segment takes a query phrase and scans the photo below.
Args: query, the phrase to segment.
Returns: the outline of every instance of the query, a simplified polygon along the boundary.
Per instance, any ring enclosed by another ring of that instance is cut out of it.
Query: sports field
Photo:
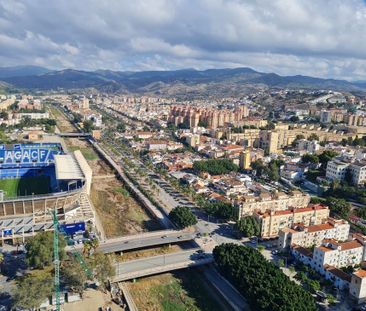
[[[49,193],[50,189],[50,181],[48,176],[40,176],[38,177],[31,177],[12,179],[4,179],[0,180],[0,190],[3,190],[5,198],[12,198],[18,196],[44,194]]]

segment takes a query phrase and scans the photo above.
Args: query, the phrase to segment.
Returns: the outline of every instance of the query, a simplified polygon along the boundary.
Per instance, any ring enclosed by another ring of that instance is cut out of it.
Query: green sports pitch
[[[12,198],[20,196],[43,194],[46,194],[50,192],[50,178],[47,176],[40,176],[36,177],[31,177],[8,179],[4,179],[0,180],[0,190],[4,190],[4,198]]]

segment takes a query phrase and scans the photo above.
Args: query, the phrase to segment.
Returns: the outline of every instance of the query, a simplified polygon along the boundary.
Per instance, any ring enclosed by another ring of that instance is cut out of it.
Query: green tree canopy
[[[50,271],[44,270],[36,270],[18,280],[14,295],[14,302],[16,306],[28,309],[38,309],[42,302],[52,295],[53,289],[53,279],[52,275]]]
[[[315,164],[319,163],[319,157],[317,155],[313,154],[306,153],[308,154],[304,154],[301,159],[302,163],[311,163]]]
[[[258,250],[248,247],[232,244],[222,244],[213,250],[214,259],[221,274],[231,282],[247,300],[253,310],[264,311],[316,311],[317,307],[311,294],[291,280],[277,267],[272,263],[266,260]]]
[[[179,206],[175,208],[169,213],[169,215],[170,219],[180,228],[185,228],[196,224],[197,223],[197,219],[196,217],[187,206]]]
[[[327,197],[326,203],[329,207],[331,212],[332,212],[338,215],[343,218],[347,218],[349,213],[351,209],[351,204],[344,199],[340,199],[333,197],[329,197],[328,199]]]
[[[109,254],[98,253],[94,253],[91,257],[88,258],[88,264],[92,267],[93,271],[94,278],[99,282],[99,287],[105,290],[107,281],[114,277],[115,275],[115,268],[114,263],[113,256]]]
[[[319,136],[317,134],[313,133],[308,137],[309,142],[310,141],[316,140],[319,141]]]
[[[257,220],[254,216],[247,216],[242,218],[237,222],[236,226],[239,231],[242,232],[245,237],[249,237],[256,236],[260,235],[260,226]]]
[[[212,175],[219,175],[228,173],[234,171],[238,171],[239,167],[230,160],[228,159],[208,159],[210,160],[195,161],[193,165],[193,169],[194,169],[196,173],[205,172],[206,172]]]
[[[36,236],[32,237],[27,241],[26,248],[27,251],[26,256],[26,261],[29,266],[39,269],[41,269],[52,264],[53,260],[53,232],[48,231],[46,232],[39,232]],[[66,255],[65,251],[66,243],[64,239],[60,234],[59,241],[59,254],[61,261]]]
[[[235,220],[237,217],[237,209],[232,203],[228,202],[222,202],[222,201],[211,203],[205,201],[203,205],[203,207],[208,214],[213,215],[216,217],[221,218],[227,220]]]
[[[94,126],[92,121],[90,120],[85,120],[83,123],[83,128],[84,132],[89,133],[94,129]]]
[[[326,150],[321,154],[319,156],[319,161],[322,165],[325,169],[328,162],[329,161],[338,155],[338,153],[332,150]]]

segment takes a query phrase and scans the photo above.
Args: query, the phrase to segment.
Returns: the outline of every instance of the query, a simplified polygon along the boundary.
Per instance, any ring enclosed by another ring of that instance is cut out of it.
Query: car
[[[165,235],[161,237],[162,239],[169,238],[167,237],[169,236]]]

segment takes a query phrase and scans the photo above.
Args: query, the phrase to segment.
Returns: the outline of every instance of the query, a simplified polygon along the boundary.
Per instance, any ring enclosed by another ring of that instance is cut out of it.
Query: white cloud
[[[88,0],[71,1],[63,0],[55,1],[39,0],[25,1],[0,0],[0,65],[39,64],[53,68],[70,67],[84,69],[110,68],[116,70],[173,69],[188,67],[202,68],[247,66],[264,71],[273,71],[282,74],[304,74],[316,76],[355,79],[365,79],[366,65],[366,6],[363,0],[265,0],[261,1],[249,0],[112,0],[108,1]]]

